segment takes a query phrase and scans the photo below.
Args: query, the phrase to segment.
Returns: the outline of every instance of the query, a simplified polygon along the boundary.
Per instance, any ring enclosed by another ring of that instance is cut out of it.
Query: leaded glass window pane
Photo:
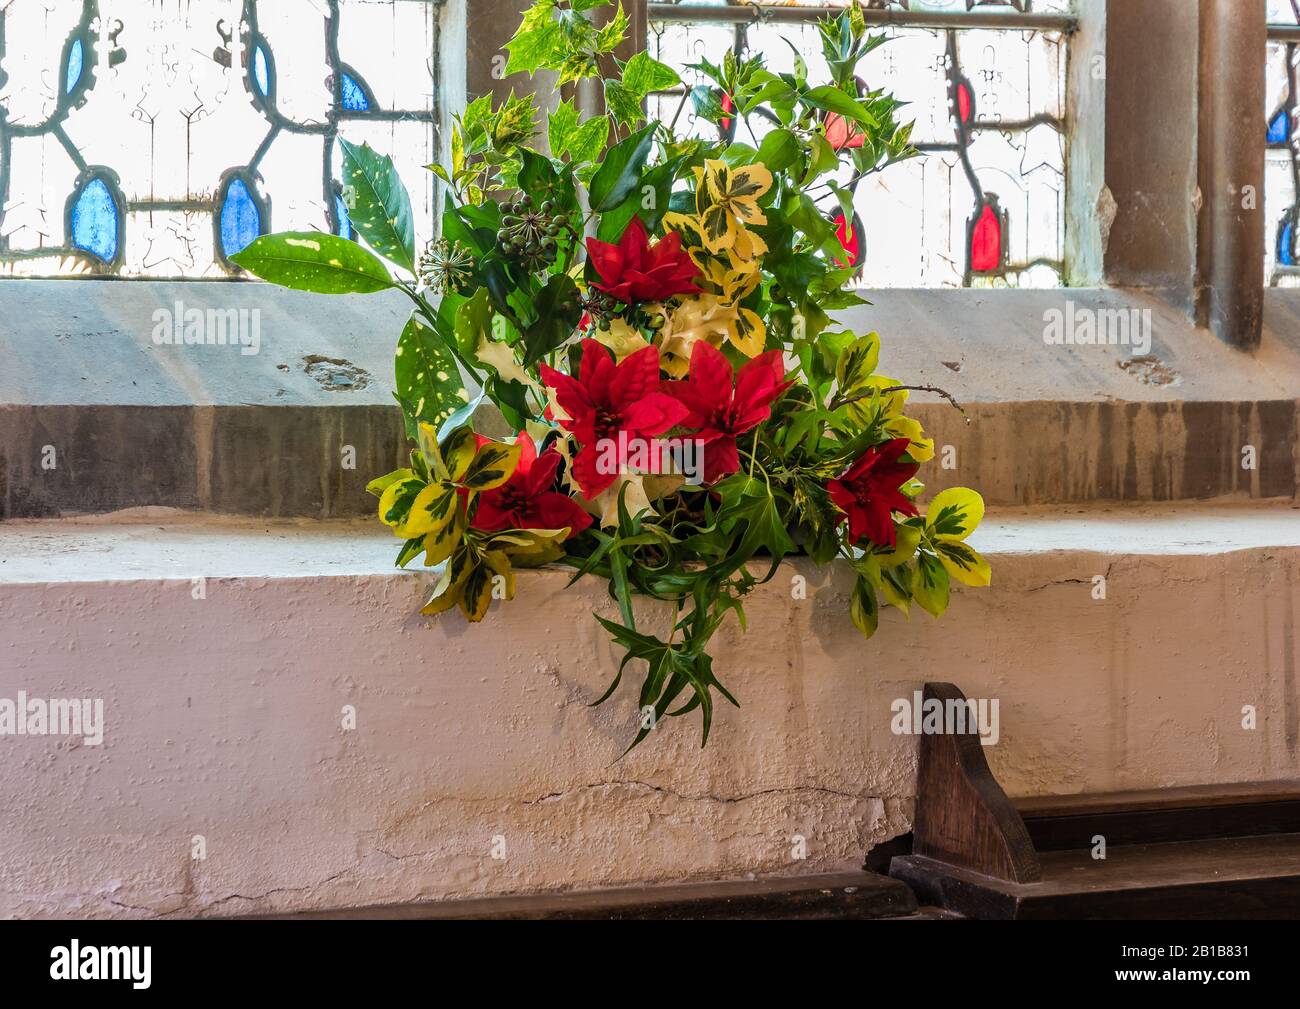
[[[1300,139],[1297,115],[1297,83],[1300,78],[1300,47],[1293,41],[1270,40],[1267,48],[1264,123],[1266,149],[1265,172],[1265,281],[1274,286],[1300,286],[1300,264],[1297,241],[1297,194],[1300,190]],[[1268,19],[1271,25],[1300,25],[1300,4],[1294,0],[1268,0]]]
[[[338,136],[391,153],[412,195],[418,240],[428,240],[433,223],[433,177],[422,167],[434,160],[436,2],[424,0],[0,0],[0,273],[45,276],[91,273],[159,277],[219,277],[238,273],[226,260],[262,232],[322,229],[348,235],[347,195],[340,186]]]
[[[849,251],[861,264],[863,287],[1061,286],[1064,254],[1066,35],[1058,30],[881,27],[890,40],[860,64],[864,88],[888,90],[910,104],[901,117],[915,116],[914,141],[925,157],[893,166],[859,182],[854,192],[857,228],[826,204]],[[814,79],[827,73],[814,24],[762,23],[739,24],[652,22],[648,47],[655,57],[677,66],[736,47],[762,53],[772,70],[791,71],[798,51]],[[973,9],[1068,14],[1070,0],[1012,0],[977,3],[972,0],[875,0],[869,7],[961,14]],[[652,97],[651,113],[672,120],[680,99],[676,95]],[[695,122],[687,109],[682,120],[693,133],[715,130],[709,122]],[[770,126],[755,119],[743,129],[759,140]],[[810,0],[780,6],[827,6]],[[703,83],[701,76],[686,74],[687,85]]]

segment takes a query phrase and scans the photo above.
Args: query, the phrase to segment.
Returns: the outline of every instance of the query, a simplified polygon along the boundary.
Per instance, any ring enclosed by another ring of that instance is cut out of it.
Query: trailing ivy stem
[[[965,409],[952,394],[941,388],[933,385],[896,385],[882,389],[868,389],[843,397],[837,397],[829,407],[832,411],[849,404],[878,395],[885,395],[900,391],[921,391],[935,393],[946,400],[963,415],[968,425],[972,422]]]

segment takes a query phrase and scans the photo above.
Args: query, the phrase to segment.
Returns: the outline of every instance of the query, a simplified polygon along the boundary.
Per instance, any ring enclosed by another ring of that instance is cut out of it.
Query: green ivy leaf
[[[366,144],[357,146],[339,137],[344,156],[343,170],[344,191],[349,197],[349,216],[357,230],[377,253],[414,273],[414,232],[412,211],[409,196],[389,156],[378,154]]]
[[[617,80],[607,80],[604,84],[605,103],[620,124],[631,126],[643,119],[642,101],[643,97]]]
[[[584,164],[595,160],[601,154],[608,140],[610,125],[608,117],[603,115],[595,117],[584,123],[580,123],[580,116],[573,101],[562,101],[550,117],[548,125],[548,138],[553,158],[562,158],[566,153],[574,164]]]
[[[230,259],[238,266],[267,281],[294,289],[326,294],[375,293],[396,286],[383,262],[372,253],[348,239],[321,232],[283,232],[259,237]]]
[[[650,93],[680,86],[682,82],[677,72],[671,67],[650,57],[643,49],[630,58],[622,69],[622,84],[640,99],[645,98]]]

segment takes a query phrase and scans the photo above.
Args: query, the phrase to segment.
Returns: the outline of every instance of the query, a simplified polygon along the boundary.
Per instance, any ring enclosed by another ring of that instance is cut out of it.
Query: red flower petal
[[[585,498],[589,500],[594,498],[613,484],[618,473],[601,473],[596,466],[601,454],[594,445],[584,447],[573,460],[572,473]]]
[[[704,482],[710,485],[740,469],[740,461],[735,437],[724,437],[710,442],[702,448],[704,460]]]
[[[616,282],[623,272],[625,260],[624,253],[620,246],[611,244],[592,237],[587,240],[588,255],[592,264],[602,279],[608,283]]]
[[[698,340],[693,347],[688,373],[690,381],[712,402],[724,406],[730,403],[732,398],[734,373],[730,363],[722,352],[703,340]]]
[[[537,497],[534,502],[531,517],[537,523],[524,528],[557,529],[567,527],[571,529],[569,539],[590,527],[593,518],[573,499],[559,492],[548,492]]]
[[[624,428],[630,435],[651,436],[660,434],[682,423],[688,415],[688,410],[682,403],[670,395],[656,391],[639,399],[625,408],[622,414]]]
[[[639,216],[634,214],[619,241],[619,248],[623,256],[625,270],[642,270],[646,268],[649,255],[649,236]]]
[[[608,404],[617,410],[632,405],[647,395],[659,391],[659,353],[657,348],[650,346],[641,349],[626,357],[618,366],[616,371],[611,377],[608,389]]]
[[[590,394],[602,388],[608,383],[615,361],[613,352],[595,339],[587,338],[582,341],[582,356],[579,368],[578,381]],[[590,396],[593,403],[597,401],[596,396]]]

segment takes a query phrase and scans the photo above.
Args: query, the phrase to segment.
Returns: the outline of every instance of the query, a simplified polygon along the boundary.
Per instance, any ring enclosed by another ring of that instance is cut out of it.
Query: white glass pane
[[[422,167],[435,160],[435,29],[438,4],[430,0],[102,0],[97,4],[44,0],[0,0],[0,261],[0,272],[38,276],[86,272],[163,277],[225,276],[235,272],[225,258],[258,234],[276,230],[341,230],[338,135],[392,155],[412,196],[418,240],[432,234],[434,177]]]

